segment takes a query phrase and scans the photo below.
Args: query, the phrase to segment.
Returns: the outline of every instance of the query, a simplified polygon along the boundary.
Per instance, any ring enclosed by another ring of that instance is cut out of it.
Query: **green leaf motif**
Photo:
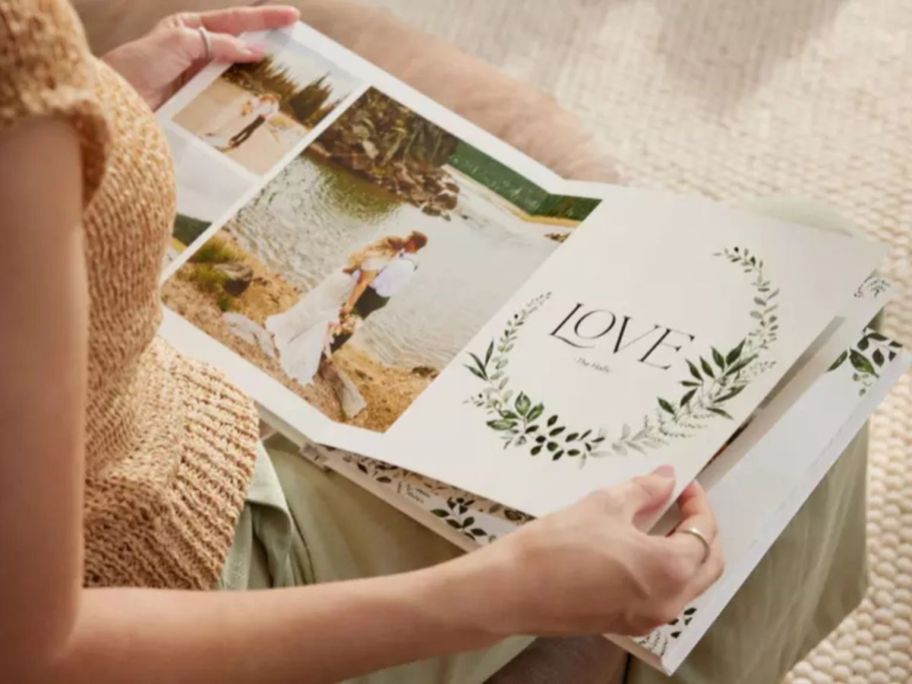
[[[719,351],[719,350],[713,347],[711,349],[713,360],[719,368],[724,368],[725,364],[725,360]]]
[[[876,371],[870,361],[863,355],[854,349],[850,351],[850,361],[853,367],[860,372],[872,375],[876,375]]]
[[[841,366],[844,361],[848,358],[848,351],[846,350],[841,353],[831,365],[828,369],[828,371],[832,371],[836,369]]]
[[[739,359],[743,349],[744,341],[742,340],[739,344],[730,351],[726,357],[726,365],[730,365],[734,363]]]
[[[531,407],[531,401],[525,393],[520,392],[515,401],[515,407],[520,416],[526,416]]]
[[[735,375],[739,372],[745,368],[757,358],[757,354],[755,354],[742,359],[728,369],[725,374],[727,376],[731,376]]]
[[[704,358],[700,357],[701,367],[704,373],[711,378],[716,378],[710,365]]]
[[[739,395],[757,376],[776,364],[775,359],[765,359],[760,363],[753,363],[768,352],[777,340],[778,320],[773,313],[779,305],[779,292],[765,276],[763,260],[744,247],[731,247],[716,253],[748,275],[754,294],[744,313],[755,321],[743,338],[725,352],[710,344],[702,356],[685,360],[689,373],[674,384],[682,390],[670,398],[656,397],[658,407],[642,417],[641,425],[623,423],[618,435],[602,446],[607,437],[601,428],[593,435],[593,428],[580,431],[561,423],[558,412],[545,416],[544,402],[534,403],[530,396],[512,386],[508,375],[509,355],[527,318],[546,302],[550,293],[533,298],[507,322],[501,334],[490,341],[481,356],[469,353],[473,363],[465,366],[475,377],[484,382],[485,389],[465,401],[486,411],[488,427],[500,432],[504,448],[523,447],[533,457],[547,451],[553,460],[576,458],[583,467],[588,458],[633,452],[644,453],[667,446],[674,440],[690,437],[715,416],[734,419],[721,405]],[[874,374],[871,360],[858,352],[859,359],[849,355],[857,374]],[[881,367],[887,354],[887,349],[870,357]],[[845,354],[833,367],[846,360]]]
[[[716,414],[731,420],[733,419],[731,415],[721,408],[709,406],[708,410]]]
[[[746,385],[742,385],[734,388],[728,392],[720,396],[717,400],[720,403],[728,400],[736,396],[745,389]]]

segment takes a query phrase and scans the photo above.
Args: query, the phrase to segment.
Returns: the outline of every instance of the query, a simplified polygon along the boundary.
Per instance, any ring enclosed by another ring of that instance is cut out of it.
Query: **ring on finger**
[[[198,26],[196,30],[199,34],[203,42],[205,53],[205,60],[209,62],[212,58],[212,49],[211,38],[206,28],[202,26]]]
[[[677,530],[677,532],[690,535],[698,539],[703,547],[703,556],[700,562],[702,564],[706,563],[711,554],[711,547],[710,543],[702,532],[697,528],[693,526]]]

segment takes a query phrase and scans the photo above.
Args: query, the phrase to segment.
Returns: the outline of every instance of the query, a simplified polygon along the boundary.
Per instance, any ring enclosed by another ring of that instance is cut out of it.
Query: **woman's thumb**
[[[633,478],[624,485],[623,500],[623,505],[625,517],[632,521],[640,515],[654,511],[667,502],[673,491],[675,482],[675,475],[674,468],[670,465],[663,465],[650,474]]]

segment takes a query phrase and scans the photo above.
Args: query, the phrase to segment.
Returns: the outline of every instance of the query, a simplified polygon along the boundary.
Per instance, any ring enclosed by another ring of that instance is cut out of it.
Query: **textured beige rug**
[[[818,198],[838,207],[874,237],[893,245],[886,272],[902,289],[885,316],[886,332],[912,347],[912,3],[895,0],[488,0],[361,0],[369,4],[388,7],[406,21],[441,36],[520,79],[549,92],[598,134],[629,183],[694,193],[732,201],[761,195],[784,194]],[[912,377],[906,376],[872,421],[869,532],[871,588],[862,606],[787,679],[789,683],[901,684],[912,681],[912,425]]]

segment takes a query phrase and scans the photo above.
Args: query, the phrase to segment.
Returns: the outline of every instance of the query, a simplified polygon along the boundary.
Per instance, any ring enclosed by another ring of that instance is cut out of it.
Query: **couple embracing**
[[[333,272],[291,308],[266,320],[266,330],[271,334],[283,371],[302,385],[310,384],[318,374],[330,383],[337,395],[347,418],[353,418],[366,405],[354,386],[333,363],[333,355],[348,342],[365,319],[383,307],[408,284],[418,268],[417,254],[428,242],[427,236],[417,230],[404,237],[387,236],[373,242],[350,255],[345,266]]]

